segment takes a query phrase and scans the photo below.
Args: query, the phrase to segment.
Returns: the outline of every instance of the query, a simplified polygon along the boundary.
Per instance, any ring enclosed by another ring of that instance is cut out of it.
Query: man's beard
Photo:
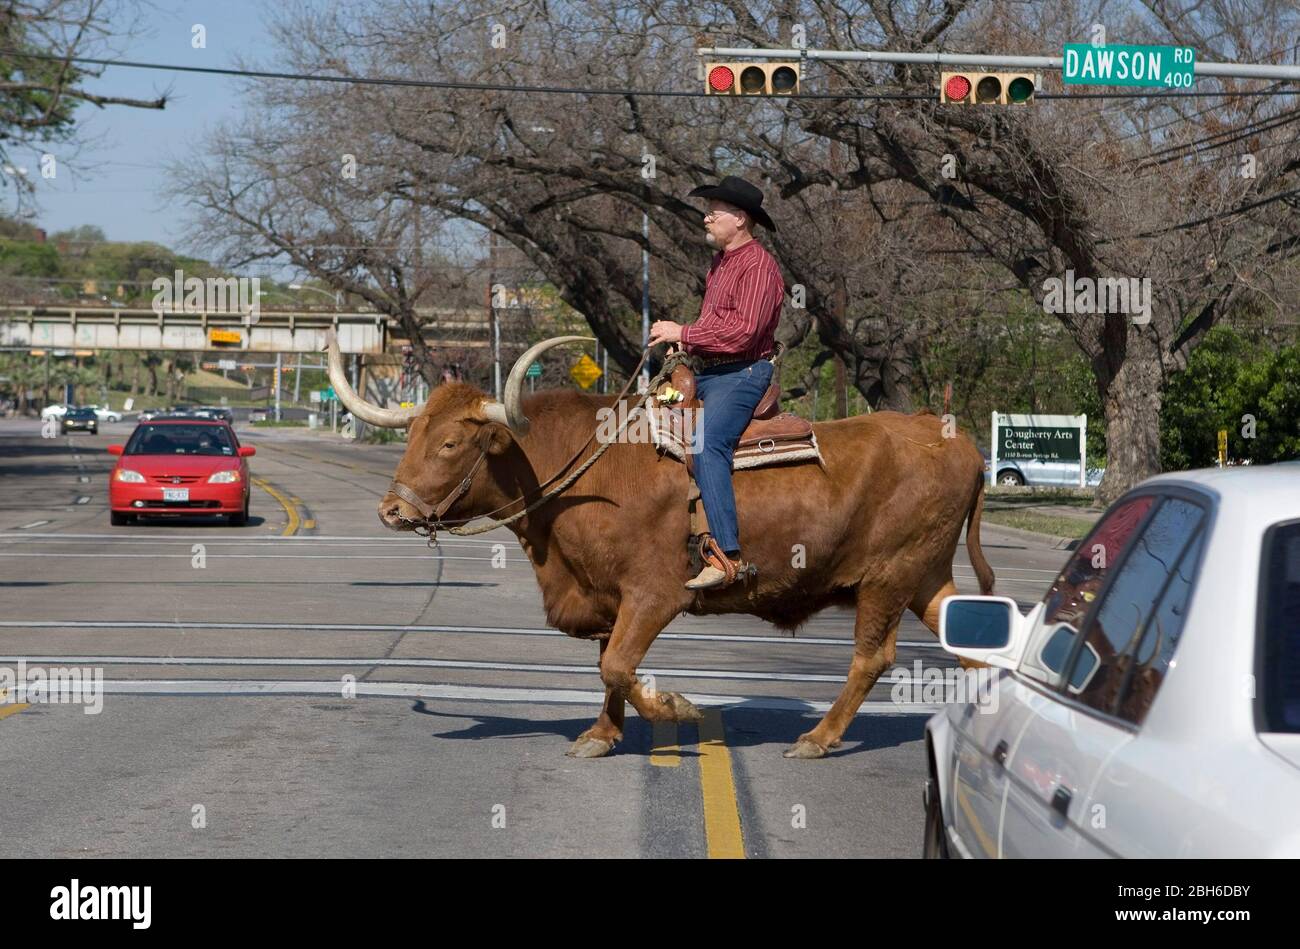
[[[717,246],[717,239],[714,234],[710,231],[706,231],[706,241],[709,245],[713,246]]]

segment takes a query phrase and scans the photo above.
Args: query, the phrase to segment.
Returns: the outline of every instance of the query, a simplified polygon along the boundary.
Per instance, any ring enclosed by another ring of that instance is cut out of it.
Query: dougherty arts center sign
[[[1074,465],[1078,467],[1080,487],[1086,486],[1086,415],[1013,415],[994,412],[992,416],[992,429],[990,470],[995,480],[1000,461],[1033,462]]]

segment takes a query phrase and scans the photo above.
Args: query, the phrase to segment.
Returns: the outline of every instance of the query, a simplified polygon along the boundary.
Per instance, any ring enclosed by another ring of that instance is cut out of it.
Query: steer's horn
[[[375,426],[389,428],[405,428],[423,411],[418,407],[399,409],[384,408],[367,401],[355,392],[346,378],[334,328],[329,328],[326,332],[328,359],[328,376],[338,399],[355,417]]]
[[[536,344],[523,353],[512,367],[505,385],[503,402],[507,423],[510,429],[519,434],[527,434],[529,421],[522,411],[521,402],[522,385],[529,366],[550,348],[572,342],[594,342],[595,338],[578,336],[563,336],[548,339]]]

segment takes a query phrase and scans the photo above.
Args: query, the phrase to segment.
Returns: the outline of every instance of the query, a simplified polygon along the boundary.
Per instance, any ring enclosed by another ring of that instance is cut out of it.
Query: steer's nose
[[[408,523],[401,518],[401,500],[392,494],[387,494],[381,501],[378,508],[378,514],[382,523],[391,529],[400,530]]]

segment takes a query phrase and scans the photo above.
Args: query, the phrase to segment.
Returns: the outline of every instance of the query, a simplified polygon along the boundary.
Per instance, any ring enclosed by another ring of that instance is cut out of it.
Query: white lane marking
[[[80,505],[88,503],[92,499],[88,496],[81,496],[76,499],[76,503]],[[39,554],[38,554],[35,556],[44,556]]]
[[[335,560],[357,560],[356,554],[231,554],[221,553],[219,559],[269,559],[302,560],[320,559]],[[102,551],[91,553],[38,552],[0,552],[0,557],[33,558],[102,558],[107,555]],[[189,559],[191,555],[187,553],[168,554],[130,553],[112,553],[113,559]],[[469,556],[431,556],[425,559],[432,561],[470,561],[489,564],[493,558]],[[366,555],[365,560],[403,560],[414,563],[419,562],[410,554],[380,555]],[[525,558],[504,558],[507,563],[531,563]],[[88,502],[90,498],[80,498],[78,504]],[[200,515],[207,513],[198,508],[194,513]]]
[[[407,533],[401,534],[394,532],[392,536],[382,534],[370,535],[319,535],[310,537],[298,535],[270,538],[281,543],[308,541],[315,543],[322,541],[362,541],[419,547],[426,547],[426,541],[421,537]],[[146,538],[145,534],[77,533],[47,532],[26,536],[56,539],[87,539],[122,540],[130,538]],[[444,540],[440,538],[439,545],[478,546],[492,546],[502,541],[467,539]],[[173,540],[195,540],[211,538],[210,534],[179,535],[168,533],[167,538]]]
[[[226,666],[246,666],[263,667],[284,666],[315,667],[327,666],[358,667],[367,666],[409,668],[463,669],[560,674],[577,674],[597,676],[598,672],[591,664],[576,665],[417,658],[404,659],[382,658],[227,657],[93,656],[0,656],[0,663],[15,663],[21,661],[48,665]],[[638,668],[638,674],[679,678],[777,682],[842,683],[845,678],[843,674],[819,674],[668,668]],[[888,681],[899,666],[882,676]]]
[[[600,705],[604,699],[604,692],[566,689],[520,688],[358,681],[350,686],[358,697],[416,698],[544,704]],[[102,689],[115,694],[181,696],[193,695],[256,696],[324,696],[342,698],[339,681],[249,680],[105,680]],[[824,712],[830,709],[832,703],[760,696],[717,695],[685,693],[697,705],[713,707],[741,706],[745,709]],[[942,705],[919,703],[896,703],[880,699],[862,702],[858,715],[930,715],[943,709]]]
[[[38,520],[25,525],[23,525],[17,528],[19,530],[25,530],[51,523],[51,520]]]
[[[356,560],[355,554],[309,554],[297,553],[275,554],[244,554],[222,553],[218,557],[223,560],[244,559],[277,559],[297,561],[318,559],[335,560]],[[40,552],[0,552],[0,557],[31,558],[103,558],[104,551],[87,553]],[[112,553],[114,559],[169,559],[190,560],[191,554],[187,552],[173,554],[157,553]],[[429,555],[420,561],[466,561],[491,564],[493,557]],[[996,577],[997,583],[1034,584],[1041,588],[1044,578],[1022,578],[1000,573]],[[375,554],[365,556],[367,560],[401,560],[415,562],[410,554]],[[504,557],[503,562],[511,564],[532,564],[527,558],[515,557]],[[969,577],[957,573],[959,579],[974,579],[974,575]],[[80,498],[77,503],[85,503],[90,498]],[[1045,571],[1054,574],[1060,571]]]
[[[201,622],[186,623],[149,621],[12,621],[0,621],[0,628],[50,629],[159,629],[185,632],[199,630],[304,631],[384,632],[392,634],[433,633],[543,636],[568,637],[561,631],[550,628],[473,626],[358,624],[328,624]],[[775,635],[766,636],[735,634],[661,633],[656,640],[755,643],[773,645],[821,645],[854,646],[854,639],[847,637],[794,637]],[[936,640],[898,640],[898,646],[940,648]]]

